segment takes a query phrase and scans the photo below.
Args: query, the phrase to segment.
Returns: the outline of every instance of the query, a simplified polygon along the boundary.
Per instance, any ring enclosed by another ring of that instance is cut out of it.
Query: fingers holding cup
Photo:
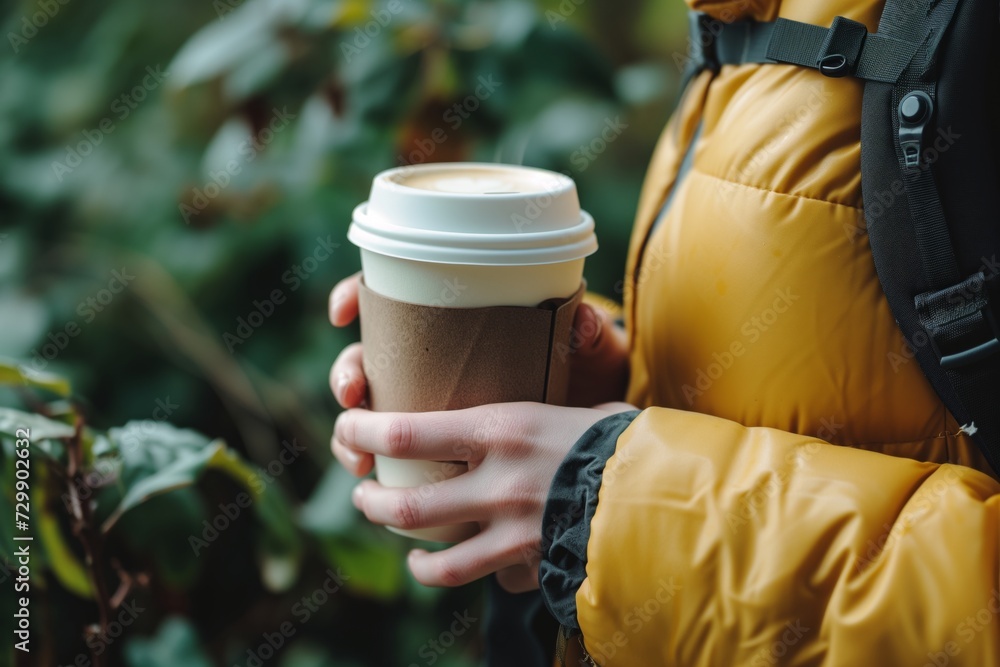
[[[328,307],[330,323],[337,327],[345,327],[355,320],[358,314],[358,297],[360,273],[356,273],[337,284],[331,292]]]
[[[331,368],[329,379],[331,391],[340,405],[347,409],[359,407],[366,399],[368,388],[363,365],[363,349],[361,343],[355,343],[344,349]]]

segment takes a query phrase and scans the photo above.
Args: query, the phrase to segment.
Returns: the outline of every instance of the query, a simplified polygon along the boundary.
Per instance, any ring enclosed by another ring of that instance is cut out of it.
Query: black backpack
[[[811,67],[830,77],[852,76],[865,81],[861,129],[861,175],[866,224],[877,273],[893,314],[910,347],[901,353],[916,358],[934,389],[965,431],[973,437],[995,471],[1000,474],[1000,333],[997,327],[1000,284],[1000,225],[996,224],[1000,181],[996,135],[1000,120],[998,3],[984,0],[887,0],[877,32],[870,35],[863,24],[838,16],[828,28],[780,18],[770,23],[748,21],[726,22],[698,13],[691,14],[691,51],[686,77],[726,64],[769,63]]]

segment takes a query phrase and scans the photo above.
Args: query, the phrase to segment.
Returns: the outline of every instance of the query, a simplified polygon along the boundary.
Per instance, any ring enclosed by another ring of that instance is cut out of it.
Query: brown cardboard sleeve
[[[546,301],[536,307],[503,306],[480,308],[452,308],[410,304],[382,296],[368,289],[361,280],[359,299],[364,368],[369,384],[369,406],[376,411],[420,412],[459,409],[500,402],[532,401],[560,405],[565,403],[568,385],[568,362],[574,315],[585,291],[584,284],[571,298]]]

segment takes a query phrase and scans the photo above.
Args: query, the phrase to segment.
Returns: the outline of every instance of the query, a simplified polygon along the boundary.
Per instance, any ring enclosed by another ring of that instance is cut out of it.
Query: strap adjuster
[[[915,300],[917,313],[922,326],[927,332],[944,370],[957,370],[979,362],[1000,352],[1000,334],[990,306],[985,275],[979,272],[957,285],[936,292],[921,294]]]
[[[836,78],[854,74],[866,38],[868,34],[866,25],[838,15],[834,20],[819,51],[816,65],[818,70],[826,76]]]

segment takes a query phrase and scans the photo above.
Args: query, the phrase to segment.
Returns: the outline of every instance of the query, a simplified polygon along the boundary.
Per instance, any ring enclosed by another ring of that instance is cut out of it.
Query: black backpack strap
[[[933,171],[941,153],[931,147],[943,126],[939,91],[943,68],[985,71],[985,62],[957,62],[959,51],[979,49],[970,30],[963,27],[947,56],[953,61],[941,63],[940,47],[960,5],[964,12],[963,25],[996,26],[996,5],[992,2],[992,13],[982,11],[989,3],[970,0],[924,0],[917,9],[911,0],[887,0],[878,33],[907,42],[922,44],[895,84],[873,81],[866,83],[862,116],[862,181],[869,241],[882,286],[894,314],[927,378],[953,415],[974,438],[995,471],[1000,472],[1000,348],[1000,341],[991,300],[990,277],[980,267],[982,258],[997,248],[996,239],[979,230],[997,226],[995,205],[976,211],[955,204],[946,208]],[[977,168],[995,162],[995,155],[966,156],[961,170],[974,179]],[[900,183],[903,195],[887,206],[875,198]],[[951,105],[972,104],[972,93],[951,88]],[[978,141],[988,145],[987,125],[973,128],[982,135]],[[961,256],[956,253],[956,244],[963,240],[967,246]],[[987,176],[985,167],[982,177],[995,189],[996,178]],[[969,239],[976,238],[978,247],[969,247]],[[987,87],[984,76],[978,84]],[[967,100],[956,97],[961,91]]]
[[[691,16],[692,43],[696,46],[687,78],[707,68],[717,72],[722,65],[752,63],[789,64],[813,68],[830,77],[850,76],[866,81],[862,117],[862,182],[869,241],[882,287],[899,325],[933,388],[966,432],[973,436],[994,470],[1000,473],[1000,334],[992,304],[1000,297],[1000,268],[989,265],[986,255],[1000,248],[1000,226],[996,225],[996,201],[984,204],[980,194],[954,184],[958,174],[979,170],[986,187],[995,188],[998,181],[993,147],[984,140],[979,147],[954,149],[944,162],[954,160],[956,166],[946,172],[953,201],[943,200],[932,167],[940,153],[931,147],[943,130],[938,85],[948,85],[952,107],[962,105],[973,85],[988,86],[981,76],[985,62],[995,63],[997,47],[983,45],[996,39],[996,3],[978,0],[887,0],[877,33],[868,33],[865,25],[839,16],[826,28],[780,18],[770,23],[747,21],[728,23],[694,12]],[[954,21],[962,26],[949,51],[948,77],[941,79],[941,48]],[[970,125],[980,133],[990,124],[978,116]]]
[[[714,19],[703,13],[692,12],[689,19],[694,51],[688,76],[704,69],[718,70],[721,65],[754,63],[767,64],[787,64],[817,69],[826,76],[835,77],[852,76],[860,79],[893,83],[897,81],[918,51],[922,43],[882,34],[869,34],[864,24],[842,17],[836,17],[829,28],[780,18],[773,22],[743,21],[727,23]]]

